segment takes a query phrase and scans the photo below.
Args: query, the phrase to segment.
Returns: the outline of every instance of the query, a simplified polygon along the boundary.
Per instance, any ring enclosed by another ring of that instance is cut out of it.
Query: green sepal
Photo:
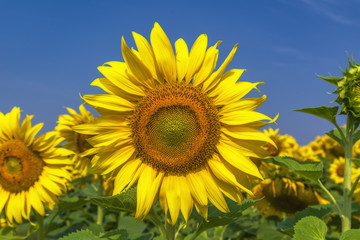
[[[311,114],[316,116],[327,120],[335,125],[337,124],[336,122],[336,118],[338,111],[339,107],[335,107],[319,106],[321,107],[310,108],[306,108],[295,110],[293,111],[296,111]]]
[[[297,174],[310,180],[316,182],[322,176],[323,170],[323,166],[322,162],[312,162],[308,161],[300,162],[295,159],[291,157],[275,157],[273,158],[267,158],[263,159],[263,161],[277,165],[278,165],[287,169],[292,172],[297,173]]]
[[[334,85],[337,86],[338,82],[341,81],[342,78],[340,77],[334,77],[330,74],[329,73],[330,77],[325,77],[318,75],[317,76],[322,79],[329,83]]]
[[[297,222],[294,228],[295,233],[293,239],[294,240],[325,240],[327,232],[327,227],[325,223],[320,219],[316,217],[312,216],[308,216],[308,217],[303,218]]]
[[[134,187],[120,194],[114,196],[100,197],[90,197],[90,201],[95,204],[108,209],[111,211],[120,212],[118,211],[131,212],[135,212],[136,210],[136,198],[137,194],[136,187]]]

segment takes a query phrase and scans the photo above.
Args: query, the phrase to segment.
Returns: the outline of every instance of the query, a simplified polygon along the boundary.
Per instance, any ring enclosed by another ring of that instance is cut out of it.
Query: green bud
[[[336,93],[340,96],[334,101],[338,103],[342,106],[341,113],[344,114],[350,114],[356,118],[360,118],[360,65],[353,60],[353,63],[349,58],[349,67],[345,70],[347,71],[343,71],[343,77],[321,77],[322,79],[335,85],[338,87],[334,93]]]

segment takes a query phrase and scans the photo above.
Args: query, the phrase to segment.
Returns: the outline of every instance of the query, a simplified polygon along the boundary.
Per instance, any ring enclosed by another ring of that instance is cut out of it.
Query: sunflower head
[[[342,71],[344,76],[340,77],[320,77],[328,82],[332,83],[338,87],[335,92],[339,95],[335,101],[339,103],[342,107],[341,112],[343,114],[351,114],[355,118],[360,118],[360,64],[356,63],[353,58],[353,62],[348,58],[349,65],[346,69],[346,71]]]
[[[311,205],[322,204],[328,204],[329,202],[320,196],[315,190],[299,181],[295,181],[288,178],[277,178],[273,179],[267,179],[261,182],[252,189],[254,196],[251,198],[257,199],[264,198],[254,205],[266,219],[271,216],[276,216],[281,219],[283,217],[283,213],[290,217],[294,215],[298,211],[304,210],[306,208]]]
[[[27,115],[20,125],[20,108],[14,107],[10,113],[4,114],[0,113],[0,215],[3,210],[7,220],[11,225],[14,220],[19,223],[22,223],[22,218],[29,219],[32,208],[41,215],[45,214],[44,206],[53,209],[55,203],[57,203],[57,197],[66,191],[66,183],[70,179],[70,175],[65,168],[73,163],[69,156],[74,153],[69,150],[57,147],[57,145],[63,141],[55,132],[46,133],[36,138],[34,137],[42,127],[42,123],[32,126],[31,123],[32,116]]]
[[[108,62],[97,69],[105,76],[97,79],[91,84],[103,89],[107,94],[83,95],[84,101],[94,107],[101,115],[92,122],[73,127],[79,134],[94,135],[86,140],[94,147],[83,154],[96,154],[92,161],[92,167],[96,173],[115,177],[113,194],[117,194],[137,184],[137,207],[135,217],[144,219],[157,198],[171,225],[175,224],[181,211],[186,222],[194,206],[206,220],[209,200],[224,213],[229,211],[224,197],[240,202],[244,191],[250,194],[250,179],[262,177],[252,159],[265,157],[269,153],[261,147],[268,143],[276,145],[271,139],[258,129],[274,120],[255,111],[265,100],[266,96],[255,98],[243,98],[247,93],[263,83],[237,82],[245,69],[237,69],[225,70],[235,54],[237,44],[232,50],[223,63],[216,69],[220,41],[209,47],[206,34],[201,34],[190,49],[182,38],[175,41],[175,50],[160,25],[156,22],[150,36],[150,42],[138,33],[133,33],[137,49],[129,48],[123,37],[121,44],[124,62]]]
[[[73,128],[75,126],[86,123],[90,123],[94,121],[94,118],[91,112],[87,111],[83,105],[79,105],[79,114],[74,110],[70,108],[66,108],[69,113],[70,114],[60,115],[58,120],[58,124],[55,128],[59,135],[64,138],[66,142],[64,146],[77,154],[74,157],[74,165],[72,173],[74,179],[86,176],[88,172],[88,167],[89,169],[91,156],[81,156],[81,154],[92,147],[87,141],[90,136],[86,134],[81,134],[74,131]]]
[[[334,183],[339,184],[344,182],[344,175],[345,161],[344,157],[340,157],[335,159],[334,160],[330,165],[329,168],[330,178]],[[358,176],[359,176],[360,172],[358,168],[357,168],[355,164],[352,164],[352,167],[351,180],[353,184]]]

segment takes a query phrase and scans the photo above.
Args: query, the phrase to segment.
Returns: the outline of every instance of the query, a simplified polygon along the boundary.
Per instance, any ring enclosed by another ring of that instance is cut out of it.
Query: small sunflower
[[[271,157],[282,156],[294,156],[294,152],[296,152],[299,147],[298,143],[297,143],[296,139],[289,135],[280,135],[279,133],[279,129],[274,130],[271,128],[267,129],[269,130],[264,130],[265,135],[272,139],[276,146],[271,145],[271,143],[266,144],[264,147],[270,154]]]
[[[252,178],[263,178],[251,158],[264,158],[268,153],[260,147],[273,141],[257,129],[274,120],[255,111],[264,101],[266,96],[255,98],[242,98],[261,83],[237,82],[245,69],[232,69],[223,73],[235,54],[237,44],[232,50],[220,67],[215,71],[220,41],[208,48],[208,40],[205,34],[199,36],[189,52],[187,45],[182,38],[175,42],[175,56],[171,43],[160,26],[156,22],[150,36],[151,46],[143,36],[133,32],[137,50],[128,47],[123,37],[121,45],[124,62],[109,62],[97,69],[106,77],[97,79],[92,84],[103,89],[108,94],[86,95],[82,98],[102,115],[95,119],[94,123],[76,126],[75,130],[82,134],[95,135],[87,140],[94,147],[83,154],[96,155],[92,160],[92,166],[97,173],[115,177],[114,194],[120,193],[137,183],[137,205],[135,217],[142,219],[146,216],[157,198],[170,224],[174,225],[181,211],[186,223],[194,206],[201,216],[207,218],[209,200],[222,212],[229,212],[224,196],[238,202],[242,201],[242,191],[251,194],[249,183]]]
[[[73,153],[69,150],[55,147],[64,140],[57,136],[56,132],[49,132],[35,138],[35,136],[43,126],[42,122],[32,127],[31,122],[32,116],[27,115],[20,125],[20,108],[14,107],[10,113],[4,114],[0,112],[0,215],[3,209],[8,222],[12,225],[14,218],[17,223],[22,223],[22,219],[29,219],[32,207],[39,214],[43,216],[45,213],[44,205],[51,210],[58,201],[57,197],[66,191],[66,182],[70,179],[70,175],[65,168],[68,165],[72,164],[72,160],[67,157]]]
[[[330,164],[329,168],[330,178],[334,183],[339,184],[344,182],[344,175],[345,161],[344,157],[340,157],[336,159]],[[352,164],[352,172],[351,174],[352,182],[353,184],[360,173],[360,172],[358,168],[356,168],[355,164]]]
[[[254,205],[260,212],[263,217],[267,218],[271,216],[276,216],[281,219],[284,212],[288,217],[292,217],[297,211],[305,210],[304,209],[311,205],[324,204],[330,203],[325,199],[320,196],[315,190],[299,181],[295,181],[287,178],[276,178],[274,179],[267,179],[261,182],[257,185],[252,190],[254,194],[253,199],[263,199],[258,202]]]
[[[91,123],[95,120],[91,112],[87,111],[83,105],[79,105],[79,114],[74,110],[70,108],[66,108],[70,115],[60,115],[58,120],[58,124],[55,129],[61,137],[65,138],[65,148],[72,150],[76,154],[74,158],[74,164],[73,168],[74,170],[73,175],[74,178],[83,177],[87,175],[88,169],[91,165],[91,158],[87,156],[80,156],[80,154],[91,147],[87,141],[86,141],[90,136],[85,134],[80,134],[74,131],[72,127],[85,123]]]

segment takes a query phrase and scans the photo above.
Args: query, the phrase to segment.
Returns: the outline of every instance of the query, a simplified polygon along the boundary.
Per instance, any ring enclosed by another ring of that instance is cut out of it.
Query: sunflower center
[[[140,158],[146,163],[158,170],[166,173],[179,174],[184,174],[197,169],[204,165],[212,156],[219,139],[220,129],[220,123],[216,108],[208,97],[197,88],[181,83],[169,83],[151,91],[137,106],[132,117],[132,136],[135,147]]]
[[[22,165],[21,166],[21,161],[20,159],[16,157],[10,156],[5,158],[5,166],[8,172],[14,174],[15,174],[21,171]]]
[[[44,165],[44,163],[40,156],[35,152],[31,151],[22,141],[13,140],[8,142],[7,142],[0,145],[0,185],[3,189],[7,191],[16,193],[25,190],[29,189],[38,179],[42,172]]]
[[[342,165],[338,166],[338,168],[336,170],[337,175],[340,177],[344,177],[344,165]]]
[[[85,151],[91,148],[93,147],[88,143],[86,139],[87,139],[92,136],[84,134],[75,133],[74,139],[78,150],[80,153]]]

